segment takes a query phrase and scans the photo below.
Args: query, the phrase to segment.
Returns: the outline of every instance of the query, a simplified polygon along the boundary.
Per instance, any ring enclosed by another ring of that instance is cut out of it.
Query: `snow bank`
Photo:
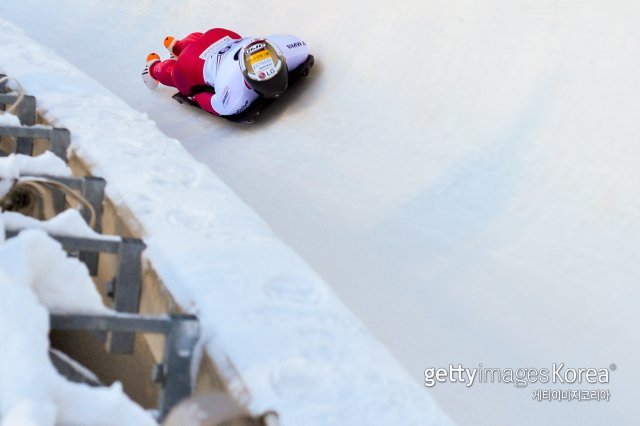
[[[257,413],[271,408],[279,412],[283,425],[350,425],[373,424],[432,425],[448,424],[448,420],[415,381],[411,380],[389,353],[342,304],[324,282],[206,167],[194,161],[177,141],[166,137],[147,116],[133,110],[99,84],[29,39],[11,24],[0,20],[0,69],[20,81],[29,94],[36,95],[40,106],[45,108],[47,119],[72,131],[72,149],[99,175],[108,181],[107,194],[117,204],[126,205],[141,223],[147,248],[146,254],[169,290],[183,308],[200,316],[208,353],[217,361],[230,360],[236,374],[228,376],[233,389],[250,393],[247,405]]]
[[[58,243],[48,237],[41,231],[25,231],[18,236],[0,245],[0,339],[3,343],[3,349],[0,353],[0,425],[5,426],[43,426],[60,424],[141,425],[155,425],[153,418],[128,398],[123,392],[119,383],[107,388],[91,388],[87,385],[71,383],[59,375],[48,358],[49,311],[55,312],[96,313],[102,314],[110,312],[102,303],[84,265],[75,259],[68,258]]]

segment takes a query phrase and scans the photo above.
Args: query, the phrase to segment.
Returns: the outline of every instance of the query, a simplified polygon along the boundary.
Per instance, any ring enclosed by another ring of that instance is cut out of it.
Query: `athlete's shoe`
[[[145,67],[142,73],[142,78],[145,84],[148,88],[152,90],[157,88],[159,83],[157,80],[152,77],[149,71],[152,65],[160,60],[159,54],[154,53],[150,53],[147,57]]]
[[[175,53],[174,48],[175,46],[177,41],[178,40],[171,36],[166,36],[163,42],[165,47],[169,52],[172,59],[177,59],[178,55]]]

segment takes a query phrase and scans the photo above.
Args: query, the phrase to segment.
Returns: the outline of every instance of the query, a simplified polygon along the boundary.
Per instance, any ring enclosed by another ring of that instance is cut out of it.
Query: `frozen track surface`
[[[607,387],[614,397],[610,403],[537,403],[529,392],[542,386],[517,389],[510,385],[439,385],[431,392],[445,410],[462,425],[577,425],[628,424],[637,417],[633,397],[639,377],[635,356],[640,348],[639,296],[640,206],[637,129],[640,94],[638,49],[640,8],[635,1],[570,0],[566,2],[517,0],[390,1],[385,0],[341,2],[237,1],[127,1],[70,0],[64,1],[6,0],[0,3],[0,14],[23,28],[32,38],[52,48],[141,111],[146,111],[166,134],[181,140],[189,151],[222,178],[313,266],[421,383],[423,368],[461,363],[468,366],[549,368],[554,361],[577,367],[619,366]],[[318,60],[310,78],[255,126],[232,125],[171,101],[172,90],[147,91],[138,76],[148,51],[157,50],[165,57],[161,42],[166,34],[179,36],[214,26],[227,26],[247,36],[289,31],[305,39]]]

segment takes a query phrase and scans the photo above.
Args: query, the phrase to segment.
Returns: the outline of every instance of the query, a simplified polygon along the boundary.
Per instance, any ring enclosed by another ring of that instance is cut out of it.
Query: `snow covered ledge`
[[[0,71],[17,78],[30,94],[37,96],[38,105],[52,124],[69,128],[72,133],[72,151],[97,175],[107,179],[107,195],[116,207],[131,214],[129,226],[138,229],[148,246],[146,257],[181,309],[198,314],[202,324],[206,351],[218,366],[232,364],[237,374],[225,377],[229,389],[245,396],[250,409],[258,413],[272,408],[279,412],[283,425],[442,425],[450,422],[415,380],[410,378],[389,353],[342,304],[334,294],[298,256],[278,239],[264,222],[232,193],[208,168],[192,159],[178,141],[166,137],[146,115],[135,111],[98,83],[30,39],[12,24],[0,19]]]

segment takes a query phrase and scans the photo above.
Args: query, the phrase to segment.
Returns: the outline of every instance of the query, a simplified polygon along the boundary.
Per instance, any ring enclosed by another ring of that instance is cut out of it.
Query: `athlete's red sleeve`
[[[197,94],[192,97],[200,106],[204,110],[216,115],[221,115],[217,111],[216,112],[212,106],[211,100],[214,94],[207,92],[203,92]]]

